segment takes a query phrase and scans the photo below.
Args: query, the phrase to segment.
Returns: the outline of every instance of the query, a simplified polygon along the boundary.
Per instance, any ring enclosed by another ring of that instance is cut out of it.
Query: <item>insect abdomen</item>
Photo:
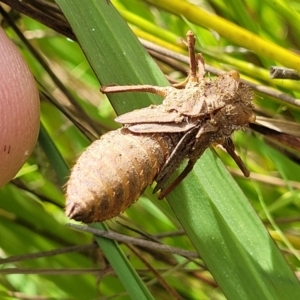
[[[91,144],[84,153],[80,156],[71,173],[70,178],[67,184],[66,195],[67,202],[66,207],[66,212],[67,216],[76,220],[88,223],[105,220],[117,216],[137,200],[146,187],[151,184],[173,149],[175,145],[166,134],[133,134],[128,129],[124,128],[118,130],[112,131],[104,135],[98,140]]]

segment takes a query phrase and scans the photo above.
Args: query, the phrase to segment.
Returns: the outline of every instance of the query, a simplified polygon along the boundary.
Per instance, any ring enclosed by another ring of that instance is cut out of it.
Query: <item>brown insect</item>
[[[249,87],[239,81],[239,72],[232,71],[218,77],[214,80],[204,77],[205,73],[203,57],[199,54],[195,56],[194,51],[195,38],[190,30],[187,34],[187,42],[190,58],[190,73],[186,80],[177,86],[160,87],[147,85],[135,86],[108,86],[100,88],[103,93],[132,92],[149,92],[162,95],[164,99],[162,105],[153,105],[127,113],[116,118],[116,121],[124,125],[122,129],[109,132],[96,141],[83,153],[74,166],[67,184],[66,195],[67,200],[66,213],[70,218],[87,223],[102,221],[117,216],[137,200],[147,186],[157,181],[154,192],[160,191],[158,198],[163,198],[179,184],[192,169],[196,161],[209,146],[219,144],[223,146],[236,162],[245,175],[249,177],[249,172],[235,151],[233,143],[230,137],[234,130],[243,128],[255,120],[252,103],[253,94]],[[173,173],[186,158],[189,162],[181,174],[169,185],[168,181]]]

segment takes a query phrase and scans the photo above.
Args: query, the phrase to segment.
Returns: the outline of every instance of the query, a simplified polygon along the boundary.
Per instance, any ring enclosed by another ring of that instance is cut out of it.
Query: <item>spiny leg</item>
[[[200,80],[204,78],[205,74],[205,65],[203,57],[201,53],[199,53],[196,55],[196,59],[198,68],[198,80]]]
[[[180,141],[181,146],[175,152],[176,147],[172,153],[170,157],[174,156],[175,164],[170,167],[173,167],[171,172],[168,168],[168,173],[164,175],[164,165],[162,172],[158,174],[158,180],[155,179],[158,183],[159,188],[155,187],[156,191],[160,189],[168,179],[181,163],[182,159],[187,157],[189,159],[187,165],[180,175],[167,187],[159,193],[158,198],[161,199],[169,193],[186,177],[193,168],[194,165],[201,156],[206,149],[210,146],[210,134],[198,126],[189,131]],[[176,160],[176,154],[181,156],[181,160]],[[200,134],[198,138],[195,138],[198,131]],[[191,138],[194,139],[193,143]],[[183,145],[185,147],[182,149]]]
[[[198,76],[194,76],[194,78],[191,74],[195,71],[192,71],[192,67],[190,67],[190,72],[188,77],[183,81],[172,85],[173,87],[178,88],[183,88],[190,82],[198,82],[204,78],[205,76],[205,65],[203,57],[201,53],[198,53],[195,58],[196,64],[198,67]],[[192,66],[192,64],[190,61],[190,66]]]
[[[187,78],[183,81],[176,84],[171,85],[176,88],[183,88],[190,82],[198,82],[197,73],[198,60],[195,55],[195,36],[193,32],[192,31],[188,31],[186,35],[187,40],[182,42],[188,47],[189,56],[190,60],[189,61],[190,68],[189,69],[189,74]]]
[[[189,160],[187,165],[185,168],[175,180],[166,188],[161,191],[158,195],[158,199],[162,199],[168,195],[173,189],[177,187],[184,178],[191,172],[196,161]]]
[[[189,76],[191,80],[197,79],[197,61],[195,55],[195,36],[193,32],[192,31],[188,31],[186,35],[187,39],[187,45],[189,53],[190,63],[190,67]]]
[[[249,177],[250,173],[250,172],[245,165],[241,158],[235,150],[235,147],[231,138],[226,138],[222,145],[226,150],[229,155],[231,156],[238,166],[244,175],[245,177]]]
[[[101,92],[105,94],[110,93],[132,92],[145,92],[152,93],[160,95],[164,97],[166,97],[168,93],[167,88],[168,87],[163,87],[147,85],[130,85],[128,86],[102,86],[100,89]]]
[[[156,177],[155,180],[157,183],[152,193],[156,193],[158,190],[163,189],[164,186],[167,182],[170,177],[174,172],[180,165],[183,160],[187,157],[188,157],[190,151],[193,146],[193,143],[194,137],[198,130],[199,130],[198,127],[194,127],[196,128],[193,128],[189,131],[181,138],[179,142],[173,150],[170,156]]]
[[[195,36],[193,32],[192,31],[188,31],[186,35],[187,39],[187,40],[182,42],[188,47],[189,57],[189,74],[187,78],[181,82],[171,85],[174,87],[180,89],[184,88],[189,82],[197,82],[199,78],[203,78],[205,73],[204,68],[204,63],[201,53],[196,56],[195,55]],[[197,79],[197,65],[199,71]]]
[[[187,45],[190,59],[190,66],[189,75],[184,81],[177,84],[173,85],[173,87],[178,88],[184,88],[188,82],[197,82],[199,78],[203,78],[205,73],[204,68],[204,62],[202,56],[200,55],[195,56],[195,37],[192,31],[188,31],[187,36],[186,34],[187,40],[185,43]],[[100,91],[105,94],[109,93],[132,92],[147,92],[157,94],[166,97],[168,93],[167,88],[162,87],[147,85],[132,85],[130,86],[102,86]],[[197,77],[197,66],[199,70],[198,79]]]

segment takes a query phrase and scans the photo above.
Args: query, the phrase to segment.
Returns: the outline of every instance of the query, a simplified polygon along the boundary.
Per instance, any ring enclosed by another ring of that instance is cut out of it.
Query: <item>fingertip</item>
[[[17,48],[6,35],[0,27],[0,96],[0,152],[1,156],[0,165],[0,186],[2,186],[12,179],[26,161],[33,150],[36,143],[39,130],[39,96],[35,81],[25,61]]]

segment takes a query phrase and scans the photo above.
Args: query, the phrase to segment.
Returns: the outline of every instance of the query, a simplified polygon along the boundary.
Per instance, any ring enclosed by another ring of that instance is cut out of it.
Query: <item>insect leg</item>
[[[197,65],[199,70],[200,71],[198,76],[199,78],[203,78],[205,72],[201,72],[204,71],[204,62],[202,57],[200,53],[200,58],[199,60],[199,55],[195,56],[195,36],[193,32],[192,31],[188,31],[186,35],[187,39],[187,41],[183,41],[183,42],[188,48],[189,56],[190,60],[189,64],[190,64],[189,74],[187,78],[183,81],[179,83],[172,85],[173,87],[178,88],[183,88],[190,82],[196,82],[198,81],[197,76]]]
[[[190,173],[193,168],[193,167],[196,162],[196,161],[189,160],[187,165],[185,168],[175,180],[166,188],[161,191],[158,195],[158,199],[162,199],[168,195],[185,177]]]
[[[192,169],[195,163],[203,153],[211,144],[211,135],[216,129],[210,125],[210,121],[205,124],[200,124],[189,131],[182,137],[178,144],[172,152],[169,158],[155,179],[157,185],[154,190],[154,193],[161,189],[162,191],[158,197],[160,198],[166,195],[180,183],[188,174]],[[178,168],[181,163],[185,158],[189,158],[188,164],[181,174],[178,177],[169,187],[163,188],[165,183],[167,182],[173,172]]]
[[[172,87],[179,89],[181,89],[185,88],[185,87],[190,80],[190,76],[186,77],[186,79],[178,83],[172,84]]]
[[[132,92],[145,92],[152,93],[160,95],[164,97],[166,97],[168,93],[168,89],[165,87],[154,86],[148,85],[137,85],[121,86],[117,86],[111,85],[113,86],[102,86],[100,89],[101,92],[105,94],[109,93],[113,93]]]
[[[188,31],[186,35],[187,39],[187,44],[189,53],[190,61],[190,70],[189,74],[191,79],[193,78],[197,79],[196,73],[197,69],[197,61],[195,55],[195,48],[194,50],[195,44],[195,36],[193,32],[192,31]]]
[[[196,54],[196,58],[194,54],[194,58],[195,62],[191,60],[190,61],[190,69],[189,76],[183,81],[172,85],[173,87],[178,88],[183,88],[190,82],[198,81],[203,79],[205,75],[205,65],[203,57],[201,53]],[[199,66],[198,67],[198,75],[196,78],[196,75],[192,75],[197,71],[194,70],[195,66]]]
[[[200,80],[204,78],[205,74],[205,65],[203,57],[201,53],[199,53],[196,55],[196,59],[198,68],[198,80]]]
[[[205,69],[204,60],[201,54],[200,53],[195,56],[195,36],[193,32],[192,31],[188,31],[186,37],[187,35],[187,44],[189,53],[190,61],[190,69],[189,76],[191,81],[198,81],[199,79],[203,79],[205,74]],[[197,76],[197,66],[198,68],[198,79]]]
[[[176,146],[160,171],[157,175],[155,179],[157,183],[156,187],[154,189],[153,193],[156,193],[158,190],[163,189],[164,184],[166,183],[172,174],[180,165],[185,158],[187,158],[193,147],[195,136],[199,130],[198,126],[194,128],[185,133]]]
[[[243,173],[245,177],[249,177],[250,173],[250,172],[245,165],[241,158],[235,150],[235,147],[231,138],[229,137],[227,138],[226,138],[222,145],[226,150],[229,155],[231,156],[238,166]]]

